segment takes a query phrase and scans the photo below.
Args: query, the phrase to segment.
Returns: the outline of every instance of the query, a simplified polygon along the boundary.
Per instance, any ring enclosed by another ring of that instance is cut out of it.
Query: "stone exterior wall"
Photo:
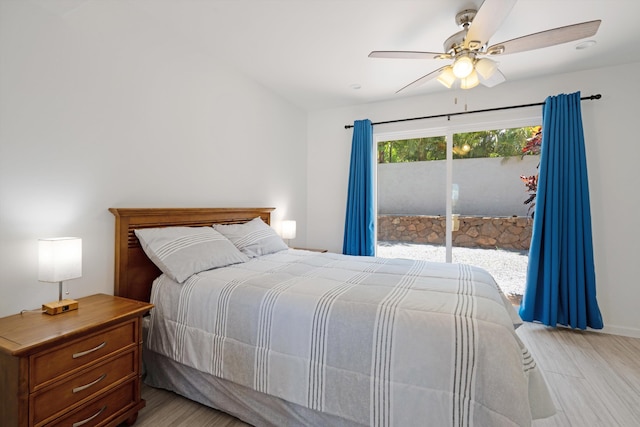
[[[464,247],[497,248],[515,250],[529,250],[533,220],[527,217],[489,217],[461,216],[457,219],[459,223],[458,230],[452,233],[453,246]],[[412,243],[433,244],[445,244],[445,217],[420,215],[409,216],[391,215],[378,215],[378,241],[396,241]]]

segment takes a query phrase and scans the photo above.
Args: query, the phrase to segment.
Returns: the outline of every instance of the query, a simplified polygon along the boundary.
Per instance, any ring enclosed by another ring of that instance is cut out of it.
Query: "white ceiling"
[[[434,80],[417,89],[395,94],[399,88],[444,64],[438,60],[374,59],[366,57],[373,50],[408,50],[441,51],[444,40],[459,30],[453,18],[460,10],[479,7],[483,0],[366,1],[362,0],[31,0],[34,4],[70,20],[82,21],[82,31],[107,33],[114,43],[134,44],[140,40],[169,39],[175,43],[187,43],[253,79],[306,110],[322,109],[447,90]],[[592,39],[598,43],[589,49],[577,50],[575,42],[538,50],[496,57],[508,81],[640,61],[640,31],[637,26],[640,4],[639,0],[519,0],[504,23],[490,40],[492,44],[539,31],[596,19],[603,20],[598,32]]]

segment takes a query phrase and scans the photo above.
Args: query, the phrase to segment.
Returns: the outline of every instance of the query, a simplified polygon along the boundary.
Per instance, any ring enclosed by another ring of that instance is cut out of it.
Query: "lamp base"
[[[61,300],[45,304],[42,305],[42,311],[50,315],[54,315],[78,309],[78,302],[74,300],[66,299]]]

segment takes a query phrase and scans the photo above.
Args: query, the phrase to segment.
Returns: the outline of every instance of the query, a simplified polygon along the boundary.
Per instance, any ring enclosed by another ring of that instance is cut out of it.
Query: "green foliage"
[[[521,128],[502,129],[454,134],[453,139],[453,159],[496,157],[505,157],[522,155],[528,139],[535,131],[536,127],[525,127]],[[438,160],[446,160],[446,141],[445,136],[378,142],[378,163],[392,163]]]
[[[423,138],[378,142],[378,163],[393,163],[437,160],[442,160],[446,158],[446,141],[444,136],[439,137]]]

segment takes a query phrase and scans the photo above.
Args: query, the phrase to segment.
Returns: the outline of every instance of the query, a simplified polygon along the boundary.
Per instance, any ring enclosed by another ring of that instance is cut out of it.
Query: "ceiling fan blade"
[[[479,49],[486,44],[502,24],[512,9],[517,0],[485,0],[478,11],[470,25],[464,41],[464,48],[475,50]]]
[[[367,56],[373,58],[378,58],[421,59],[451,59],[451,55],[447,53],[432,52],[412,51],[373,51]]]
[[[601,20],[596,20],[560,27],[524,36],[493,45],[487,48],[487,54],[492,55],[517,53],[556,45],[593,36],[597,33]]]
[[[419,86],[436,77],[446,66],[440,68],[425,75],[412,82],[395,92],[398,93],[406,89],[411,88],[415,88]]]
[[[503,73],[499,70],[495,70],[495,72],[487,79],[483,78],[478,72],[480,83],[489,88],[493,87],[507,80]]]

